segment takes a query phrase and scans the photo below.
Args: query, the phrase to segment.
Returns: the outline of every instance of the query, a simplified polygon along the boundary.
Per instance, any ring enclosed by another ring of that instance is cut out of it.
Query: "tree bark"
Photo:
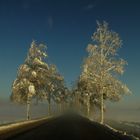
[[[30,100],[28,98],[27,102],[27,106],[26,110],[27,108],[26,113],[27,117],[26,115],[27,118],[25,119],[29,120],[30,118]]]
[[[93,116],[93,118],[92,118],[94,121],[95,117],[95,113],[94,109],[94,105],[93,103],[91,107],[92,111],[93,112],[91,112]]]
[[[48,100],[48,114],[50,117],[51,113],[51,100]]]
[[[91,97],[86,97],[88,98],[87,103],[87,117],[90,117],[90,99],[89,98]]]
[[[62,113],[62,103],[59,103],[59,113]]]
[[[103,124],[104,122],[104,111],[103,107],[104,103],[103,98],[103,93],[101,93],[101,118],[100,123]]]

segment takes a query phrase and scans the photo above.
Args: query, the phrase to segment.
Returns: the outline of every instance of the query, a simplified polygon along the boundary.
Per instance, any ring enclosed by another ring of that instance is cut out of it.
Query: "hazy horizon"
[[[138,108],[135,106],[138,102],[138,100],[134,103],[136,104],[130,103],[132,104],[131,108],[128,107],[128,103],[129,102],[125,103],[122,101],[121,101],[114,103],[109,103],[109,102],[105,105],[107,106],[107,110],[105,112],[105,119],[109,120],[124,121],[136,122],[140,122],[140,117],[139,119],[140,113],[140,108]],[[0,122],[6,123],[7,122],[22,120],[26,119],[26,105],[21,105],[16,103],[12,103],[9,98],[9,100],[5,99],[6,100],[0,100]],[[48,109],[46,101],[46,102],[39,103],[37,106],[34,102],[31,106],[31,116],[32,118],[43,117],[47,116],[47,111]],[[91,118],[93,118],[98,116],[95,111],[95,117],[93,113],[93,117],[91,115]]]

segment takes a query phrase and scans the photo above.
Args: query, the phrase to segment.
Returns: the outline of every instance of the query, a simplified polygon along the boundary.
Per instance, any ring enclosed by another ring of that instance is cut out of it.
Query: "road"
[[[77,115],[63,115],[65,116],[58,117],[50,120],[40,125],[35,127],[30,130],[24,131],[11,137],[10,137],[6,139],[13,140],[104,140],[102,139],[109,140],[132,140],[132,138],[116,133],[102,125],[98,124],[100,123],[93,122],[81,116]]]

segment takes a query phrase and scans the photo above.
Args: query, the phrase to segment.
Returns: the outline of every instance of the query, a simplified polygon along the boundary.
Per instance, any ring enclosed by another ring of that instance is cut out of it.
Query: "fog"
[[[137,107],[131,104],[131,107],[129,107],[127,103],[125,104],[122,103],[124,102],[120,102],[118,103],[107,103],[107,108],[105,112],[105,119],[118,120],[125,121],[140,122],[140,109]],[[26,118],[26,107],[25,105],[21,105],[13,103],[7,100],[0,100],[0,123],[6,123],[16,121],[25,120]],[[34,118],[47,116],[47,103],[39,103],[38,105],[32,104],[31,109],[31,117]],[[94,116],[93,117],[94,119]]]

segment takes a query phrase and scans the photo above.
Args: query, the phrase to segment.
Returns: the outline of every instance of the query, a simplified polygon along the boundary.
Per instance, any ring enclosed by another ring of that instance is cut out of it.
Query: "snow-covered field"
[[[140,138],[140,122],[134,122],[120,121],[107,121],[107,125],[108,124],[112,127],[116,129],[127,133],[131,135],[133,135]]]
[[[140,129],[140,123],[138,122],[139,123],[135,122],[122,122],[124,121],[120,122],[120,123],[129,127],[133,127],[139,129]]]

